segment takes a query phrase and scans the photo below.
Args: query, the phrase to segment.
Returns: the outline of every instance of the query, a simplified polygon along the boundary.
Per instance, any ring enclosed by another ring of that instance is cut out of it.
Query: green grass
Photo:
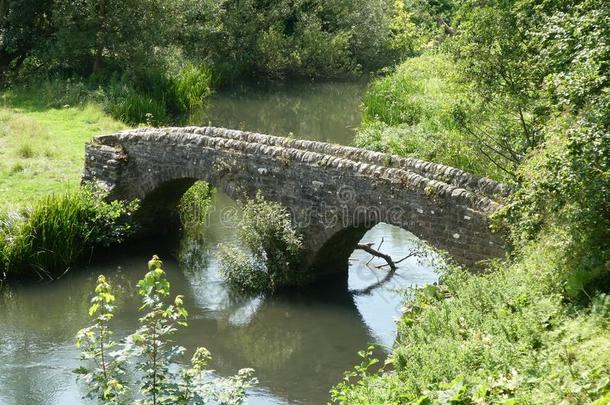
[[[84,160],[84,145],[95,135],[114,132],[126,128],[125,124],[111,118],[103,112],[100,106],[93,104],[88,104],[81,107],[49,108],[41,104],[35,95],[23,94],[16,95],[9,92],[1,94],[0,113],[0,192],[3,196],[0,202],[0,208],[8,209],[20,207],[48,194],[74,190],[78,187]]]
[[[450,56],[440,53],[431,53],[408,59],[396,68],[395,72],[373,81],[363,99],[363,123],[357,134],[354,142],[356,146],[402,156],[413,157],[457,167],[475,174],[503,180],[503,174],[489,161],[483,158],[469,135],[464,133],[460,125],[460,114],[465,111],[463,107],[467,101],[467,89],[458,79],[456,68]]]
[[[31,207],[7,214],[0,215],[0,274],[5,272],[10,276],[28,276],[34,274],[51,277],[60,275],[85,253],[97,246],[106,246],[123,241],[132,231],[132,214],[137,208],[137,203],[126,204],[118,201],[108,202],[104,201],[104,194],[89,187],[84,187],[74,191],[46,196],[33,203]]]

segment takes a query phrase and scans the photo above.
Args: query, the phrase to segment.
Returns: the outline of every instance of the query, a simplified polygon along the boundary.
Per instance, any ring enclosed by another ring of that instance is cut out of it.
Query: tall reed
[[[121,242],[132,232],[131,214],[137,207],[136,203],[127,204],[119,202],[104,202],[102,193],[89,188],[85,188],[74,192],[62,195],[50,195],[36,202],[31,208],[26,210],[19,216],[5,216],[0,221],[0,267],[9,275],[22,275],[35,274],[52,278],[68,270],[70,266],[87,252],[97,246]]]

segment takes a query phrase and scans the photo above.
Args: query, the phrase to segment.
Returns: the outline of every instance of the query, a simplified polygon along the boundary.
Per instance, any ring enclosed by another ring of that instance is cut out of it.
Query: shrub
[[[156,100],[152,97],[144,94],[138,93],[130,89],[124,94],[117,96],[108,102],[108,107],[110,115],[117,119],[122,121],[130,125],[137,125],[143,123],[154,126],[159,126],[168,123],[168,114],[162,100]]]
[[[87,398],[96,399],[105,404],[131,403],[136,396],[136,403],[153,404],[200,404],[209,403],[240,404],[245,397],[245,390],[257,382],[251,369],[241,369],[234,377],[210,379],[213,371],[206,368],[212,357],[208,350],[202,347],[195,349],[190,366],[179,365],[175,360],[184,354],[185,348],[175,345],[173,339],[180,327],[187,327],[187,312],[183,305],[183,296],[177,295],[171,304],[167,302],[170,296],[170,284],[162,267],[162,263],[156,255],[147,263],[150,271],[137,283],[138,293],[142,299],[140,310],[145,312],[139,320],[140,327],[120,344],[113,340],[110,325],[115,309],[115,298],[111,286],[103,275],[99,276],[88,314],[94,319],[94,324],[81,330],[77,335],[77,346],[82,350],[80,358],[88,364],[73,371],[87,383]],[[133,378],[126,378],[128,367],[136,368]]]
[[[69,79],[61,80],[46,79],[30,85],[29,91],[39,95],[40,99],[46,107],[55,108],[63,108],[67,106],[83,106],[91,102],[99,102],[103,100],[104,96],[103,91],[79,79]]]
[[[0,244],[0,266],[10,275],[34,273],[51,277],[62,273],[88,250],[96,246],[108,246],[114,243],[120,243],[134,231],[130,215],[137,209],[137,203],[105,202],[103,193],[90,188],[84,188],[75,192],[63,195],[53,195],[37,201],[31,209],[27,209],[20,215],[4,216],[0,221],[0,233],[5,234]]]
[[[444,269],[440,285],[430,285],[415,292],[407,301],[398,325],[398,336],[394,351],[387,363],[392,366],[380,372],[368,370],[349,377],[333,389],[332,396],[336,402],[354,404],[383,403],[508,403],[560,403],[566,400],[576,403],[589,403],[610,392],[610,381],[607,371],[610,366],[610,338],[608,334],[610,301],[604,293],[596,293],[591,303],[583,307],[567,305],[564,300],[564,285],[559,275],[563,265],[564,249],[564,236],[553,235],[529,245],[513,264],[496,264],[492,272],[482,275],[473,275],[456,268]]]
[[[255,199],[244,203],[242,208],[243,216],[239,225],[239,239],[242,245],[249,250],[250,256],[233,246],[221,245],[218,253],[221,272],[230,285],[243,292],[272,292],[284,287],[299,284],[302,280],[303,275],[297,270],[301,260],[302,241],[300,236],[292,225],[288,211],[279,204],[267,201],[259,194]]]
[[[100,104],[104,111],[116,119],[130,125],[138,125],[143,124],[156,126],[165,125],[180,119],[182,115],[203,106],[205,101],[211,94],[212,77],[210,68],[204,65],[194,65],[190,64],[175,74],[150,70],[146,72],[115,74],[84,79],[79,77],[71,78],[52,77],[44,78],[33,78],[28,82],[13,86],[10,96],[19,100],[24,104],[36,104],[31,107],[56,108],[63,108],[71,106],[86,108],[88,104]],[[26,128],[28,134],[35,135],[32,129]]]

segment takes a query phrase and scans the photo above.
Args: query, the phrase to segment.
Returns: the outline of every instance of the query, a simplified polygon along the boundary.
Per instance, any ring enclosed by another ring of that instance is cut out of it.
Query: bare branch
[[[396,265],[390,256],[381,252],[376,249],[372,248],[372,243],[368,243],[370,244],[358,244],[356,248],[357,249],[363,250],[368,253],[375,257],[377,257],[381,258],[385,260],[392,271],[396,271]]]

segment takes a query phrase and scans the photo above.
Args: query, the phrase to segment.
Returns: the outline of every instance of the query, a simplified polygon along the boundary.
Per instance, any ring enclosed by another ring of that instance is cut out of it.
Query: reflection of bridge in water
[[[186,346],[190,353],[198,346],[204,346],[210,350],[214,358],[211,367],[222,375],[233,375],[239,368],[253,367],[260,382],[259,388],[267,390],[275,397],[306,403],[324,403],[328,400],[330,388],[340,380],[343,372],[350,369],[359,362],[357,351],[376,341],[376,337],[371,334],[343,280],[339,278],[312,286],[300,291],[287,291],[279,295],[251,300],[237,300],[218,311],[198,313],[193,310],[197,305],[196,290],[187,295],[185,303],[190,311],[189,330],[180,337],[180,343]],[[172,287],[176,291],[187,292],[189,287],[179,285],[184,281],[172,280]]]
[[[503,254],[503,242],[489,231],[488,216],[501,207],[499,198],[509,192],[504,185],[443,165],[326,143],[297,140],[225,129],[190,127],[186,128],[144,129],[97,137],[88,146],[83,180],[100,181],[110,192],[111,199],[142,199],[147,219],[158,219],[174,207],[179,197],[195,180],[204,180],[235,199],[254,196],[259,190],[267,200],[280,202],[289,209],[295,221],[302,229],[309,265],[319,272],[344,270],[349,256],[367,229],[381,222],[402,227],[434,246],[448,251],[457,261],[467,264]]]

